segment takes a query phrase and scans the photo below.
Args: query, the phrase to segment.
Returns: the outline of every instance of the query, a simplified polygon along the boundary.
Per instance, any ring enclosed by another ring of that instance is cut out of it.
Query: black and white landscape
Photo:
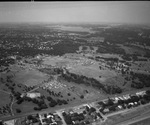
[[[21,3],[4,2],[0,3],[0,101],[0,125],[140,125],[149,125],[150,119],[150,12],[150,2],[146,1],[134,1],[94,2],[33,2],[31,3],[27,2]]]

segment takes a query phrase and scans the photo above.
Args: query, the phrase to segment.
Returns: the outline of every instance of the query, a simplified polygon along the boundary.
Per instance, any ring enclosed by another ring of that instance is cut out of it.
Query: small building
[[[124,95],[123,96],[124,99],[129,99],[130,97],[130,95],[128,94]]]
[[[14,120],[4,121],[4,125],[14,125],[15,124],[15,120],[13,119]]]
[[[128,104],[133,106],[134,104],[135,103],[130,103]]]
[[[138,96],[142,96],[146,94],[146,91],[139,91],[141,92],[137,92],[136,95]]]
[[[117,108],[122,109],[122,106],[120,105],[117,106],[119,107]]]
[[[121,100],[117,97],[116,96],[113,100],[113,101],[115,104],[118,103],[118,100]]]
[[[109,109],[107,108],[103,110],[104,113],[108,113],[109,111]]]
[[[135,102],[133,103],[136,105],[139,103]]]
[[[123,97],[118,97],[119,99],[124,100]]]
[[[26,96],[30,98],[34,98],[41,97],[41,94],[39,93],[27,93]]]

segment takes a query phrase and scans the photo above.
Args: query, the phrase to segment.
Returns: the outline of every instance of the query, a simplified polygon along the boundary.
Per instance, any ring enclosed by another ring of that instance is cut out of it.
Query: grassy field
[[[72,60],[64,58],[65,57],[45,57],[47,58],[43,59],[43,63],[42,61],[43,64],[55,66],[58,65],[58,66],[65,65],[70,62],[72,61]]]
[[[16,109],[20,109],[21,111],[21,113],[26,113],[34,111],[34,109],[33,108],[37,106],[37,105],[31,102],[28,102],[26,101],[21,104],[19,106],[17,103],[13,104],[13,111],[15,115],[19,113],[16,113]]]
[[[57,97],[49,94],[47,91],[40,88],[34,91],[37,92],[38,92],[45,96],[45,99],[44,99],[48,107],[49,107],[49,102],[47,101],[47,97],[50,96],[55,99],[63,99],[68,101],[69,105],[71,105],[75,103],[79,103],[79,104],[83,101],[87,101],[93,99],[102,98],[100,97],[104,98],[105,96],[97,90],[94,89],[89,86],[81,85],[80,86],[74,83],[72,83],[68,82],[62,80],[58,81],[58,88],[55,86],[57,86],[57,82],[51,81],[47,84],[50,84],[50,86],[49,90],[55,92],[53,93],[57,93],[61,92],[62,97]],[[24,92],[25,86],[31,86],[36,85],[40,83],[42,83],[43,80],[46,80],[48,75],[43,73],[39,71],[35,68],[29,64],[25,64],[22,66],[15,64],[10,67],[10,72],[6,74],[9,75],[11,75],[14,83],[8,83],[11,87],[15,82],[15,91],[22,93]],[[14,103],[13,106],[13,110],[16,115],[16,109],[20,109],[21,111],[21,113],[25,113],[34,111],[34,107],[37,107],[37,105],[31,102],[28,102],[26,101],[21,104]],[[74,59],[76,62],[76,58],[58,58],[56,57],[52,59],[50,58],[48,58],[48,62],[50,65],[52,61],[54,63],[57,65],[65,65],[65,63],[74,63]],[[1,87],[4,88],[9,91],[7,87],[3,84],[2,83]],[[95,69],[93,69],[93,73],[97,70],[95,66]],[[89,66],[84,66],[80,64],[83,68],[87,67]],[[4,97],[4,99],[8,99],[8,97]],[[81,98],[82,95],[85,98]],[[89,67],[92,68],[88,70],[90,70],[94,67]],[[7,102],[6,100],[5,103]]]
[[[71,82],[67,82],[63,81],[62,82],[67,85],[66,90],[67,91],[71,93],[77,98],[75,99],[80,99],[80,96],[83,95],[84,95],[84,100],[90,100],[95,98],[95,99],[99,98],[103,98],[107,96],[105,95],[98,90],[95,89],[89,86],[88,86],[81,84],[80,86],[77,84]]]
[[[97,54],[95,55],[100,56],[106,58],[116,58],[121,59],[120,55],[116,54],[106,54],[100,53],[102,54]]]
[[[1,102],[0,103],[0,107],[5,106],[7,105],[5,104],[9,104],[11,100],[10,99],[10,95],[4,92],[3,93],[0,89],[0,98]]]
[[[131,65],[131,68],[134,70],[138,70],[141,71],[139,70],[146,71],[150,71],[150,61],[135,61],[135,63]]]
[[[45,90],[41,88],[38,89],[33,92],[38,92],[42,94],[43,97],[44,95],[45,101],[45,102],[49,108],[50,109],[52,108],[50,107],[49,106],[49,101],[47,99],[48,95],[49,96],[56,100],[58,99],[62,99],[67,100],[68,104],[68,106],[74,105],[74,103],[78,103],[80,104],[82,102],[87,101],[87,102],[94,99],[96,100],[97,99],[102,99],[106,98],[106,95],[105,95],[99,91],[94,89],[89,86],[81,85],[80,86],[76,84],[71,82],[61,81],[59,81],[63,84],[67,86],[59,88],[54,88],[54,87],[48,90],[55,92],[53,93],[61,93],[62,97],[58,97],[50,94]],[[13,106],[14,113],[17,114],[16,111],[16,109],[21,109],[21,113],[33,112],[35,110],[32,108],[37,107],[37,105],[31,102],[28,102],[27,101],[23,102],[23,103],[19,105],[15,103]],[[62,107],[58,105],[54,107],[54,109],[57,108]],[[81,98],[81,95],[85,96],[83,97],[85,98]]]
[[[139,47],[130,47],[122,45],[119,46],[124,49],[127,54],[143,54],[141,55],[145,54],[144,49],[140,49]]]
[[[26,84],[24,85],[31,86],[36,85],[42,83],[42,81],[49,79],[48,78],[48,76],[46,74],[42,73],[37,70],[33,69],[34,70],[25,69],[20,71],[19,71],[15,74],[14,81],[17,83]]]
[[[128,125],[149,125],[150,123],[150,118],[146,118],[148,119],[145,119],[141,121],[131,124]]]
[[[106,79],[114,77],[117,75],[114,71],[111,71],[107,69],[103,70],[100,70],[99,67],[98,63],[94,63],[96,64],[93,64],[89,66],[78,65],[78,66],[71,69],[70,68],[70,72],[81,75],[84,75],[91,78],[94,78],[102,82],[104,82]]]
[[[13,86],[14,82],[15,83],[14,90],[18,92],[22,93],[26,91],[26,86],[30,86],[37,85],[41,83],[43,84],[43,85],[42,87],[34,91],[40,93],[45,96],[45,101],[48,107],[49,107],[49,103],[47,99],[48,95],[55,99],[62,99],[67,100],[69,106],[75,103],[79,103],[79,105],[82,101],[86,101],[97,100],[103,99],[108,97],[108,95],[104,95],[104,93],[103,92],[92,87],[81,84],[80,85],[76,83],[64,81],[62,78],[58,77],[58,80],[55,76],[53,80],[48,82],[49,83],[45,83],[42,81],[46,81],[49,77],[46,73],[40,72],[34,64],[25,63],[22,67],[16,64],[11,66],[9,72],[5,74],[2,74],[6,77],[3,84],[0,84],[0,87],[4,90],[10,92],[9,87]],[[104,67],[100,70],[99,66],[101,62],[97,62],[93,60],[91,60],[78,54],[69,54],[62,57],[47,57],[43,59],[42,63],[44,64],[57,66],[70,65],[67,67],[71,66],[68,68],[69,72],[75,73],[76,74],[83,75],[90,78],[94,78],[98,80],[102,83],[105,84],[116,85],[127,90],[132,91],[131,88],[130,90],[131,86],[130,80],[125,86],[124,83],[126,82],[125,77],[116,71]],[[31,102],[26,101],[19,105],[15,103],[13,106],[14,113],[16,114],[16,110],[17,108],[22,110],[22,113],[30,112],[34,111],[33,107],[37,107],[37,105]],[[0,92],[0,97],[5,101],[1,103],[0,102],[0,106],[8,102],[9,94],[2,93],[2,95]],[[62,97],[53,96],[55,95],[51,95],[45,90],[41,88],[44,87],[55,93],[61,93]],[[13,83],[7,83],[7,80],[6,74],[12,76]],[[116,57],[119,55],[107,54],[102,54],[103,57]],[[8,88],[4,83],[8,84]],[[43,86],[46,85],[47,84],[49,85],[47,86]],[[148,63],[147,66],[149,66]],[[111,120],[113,119],[108,119]]]
[[[142,106],[132,109],[131,109],[122,113],[120,113],[113,115],[109,116],[107,119],[102,125],[118,125],[127,124],[127,123],[136,119],[140,118],[146,114],[150,112],[149,111],[150,105],[144,105],[146,106]]]
[[[1,110],[0,111],[4,111],[4,108],[2,108],[7,106],[5,105],[9,105],[11,102],[10,95],[1,91],[0,92],[0,98],[1,102],[0,100],[0,106]],[[7,112],[3,113],[0,113],[0,117],[7,115],[9,115],[9,112],[5,113]]]
[[[99,70],[99,62],[93,61],[95,60],[90,60],[85,57],[82,56],[78,54],[69,54],[65,56],[63,57],[65,58],[61,57],[46,57],[48,58],[44,59],[43,64],[45,64],[45,63],[49,65],[51,64],[59,66],[64,65],[68,65],[71,67],[67,69],[71,72],[77,74],[86,76],[92,78],[94,78],[100,81],[101,83],[106,84],[116,85],[120,87],[122,87],[128,90],[128,89],[132,87],[130,87],[130,81],[126,81],[123,76],[120,75],[120,74],[113,70],[108,69],[103,66],[101,66],[105,68],[103,69]],[[122,58],[119,55],[115,54],[97,54],[105,58]],[[77,61],[77,62],[74,66],[74,62]],[[105,63],[104,64],[105,66]]]

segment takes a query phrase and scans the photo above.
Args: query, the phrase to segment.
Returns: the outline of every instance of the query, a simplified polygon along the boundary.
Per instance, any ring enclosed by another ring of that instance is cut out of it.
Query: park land
[[[56,25],[52,24],[48,25],[41,24],[33,25],[28,24],[16,25],[10,25],[12,31],[5,25],[1,25],[0,36],[0,97],[3,101],[0,102],[0,120],[7,125],[26,125],[24,124],[33,125],[86,125],[91,124],[104,125],[135,124],[141,120],[149,119],[149,113],[150,91],[149,89],[150,85],[150,51],[148,47],[149,45],[149,29],[145,29],[141,26],[119,25],[115,25],[85,24],[81,25],[77,24],[63,25]],[[143,111],[142,116],[138,113]]]

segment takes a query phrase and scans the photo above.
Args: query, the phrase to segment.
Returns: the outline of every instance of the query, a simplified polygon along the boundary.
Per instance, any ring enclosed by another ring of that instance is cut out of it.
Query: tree
[[[119,106],[120,105],[121,105],[125,103],[125,101],[120,99],[118,101]]]
[[[20,109],[16,109],[17,114],[18,113],[21,113],[21,110]]]
[[[48,108],[46,104],[45,103],[40,106],[41,109],[44,109]]]
[[[147,90],[146,93],[148,95],[150,95],[150,90]]]
[[[69,115],[65,115],[64,118],[66,123],[68,124],[72,124],[72,121],[70,116]]]
[[[86,111],[90,112],[89,111],[90,109],[87,105],[86,107]]]
[[[34,110],[42,110],[38,107],[34,107]]]
[[[142,105],[146,104],[148,102],[146,100],[142,99],[141,102]]]
[[[109,106],[115,105],[114,104],[113,102],[112,99],[109,98],[107,104]]]
[[[89,113],[95,112],[97,110],[93,107],[92,107],[89,109]]]
[[[53,100],[52,97],[48,96],[47,99],[49,101]]]
[[[30,120],[34,119],[33,118],[33,116],[32,115],[28,115],[28,117],[26,117]]]
[[[110,109],[108,110],[112,111],[116,111],[116,106],[114,105],[108,108]]]
[[[19,97],[18,101],[17,99],[17,104],[21,104],[24,100],[24,99]]]
[[[82,95],[79,97],[82,99],[85,97]]]
[[[133,102],[138,102],[140,100],[138,96],[131,96],[132,103]]]
[[[67,115],[66,112],[64,112],[61,114],[65,117]]]
[[[58,103],[54,100],[52,100],[50,104],[49,102],[49,106],[52,107],[56,106],[57,104]]]
[[[150,95],[144,95],[143,98],[144,99],[147,101],[150,101]]]

